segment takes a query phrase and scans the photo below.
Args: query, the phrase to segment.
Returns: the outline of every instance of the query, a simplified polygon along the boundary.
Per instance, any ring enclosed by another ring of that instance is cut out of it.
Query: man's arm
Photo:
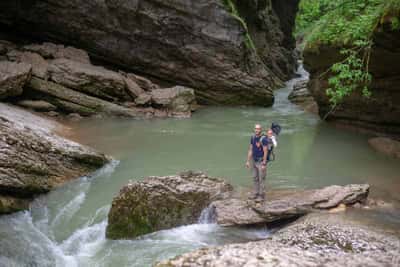
[[[267,138],[266,138],[262,140],[263,152],[264,152],[263,157],[263,159],[262,164],[265,165],[266,165],[267,160],[268,148],[268,144],[269,140],[268,142]]]
[[[252,155],[252,145],[250,144],[247,155],[246,167],[249,168],[250,166],[250,162]]]

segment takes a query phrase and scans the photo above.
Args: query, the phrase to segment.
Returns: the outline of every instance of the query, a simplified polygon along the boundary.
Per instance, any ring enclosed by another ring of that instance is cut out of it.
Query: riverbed
[[[273,229],[262,228],[224,228],[201,221],[194,225],[184,226],[147,235],[137,239],[115,241],[105,239],[105,229],[107,222],[107,214],[113,197],[128,180],[138,180],[151,175],[167,175],[190,169],[204,171],[213,176],[222,177],[236,186],[240,194],[244,195],[250,190],[252,182],[250,172],[245,167],[246,153],[254,124],[261,123],[265,128],[273,122],[279,123],[283,129],[279,137],[275,160],[268,165],[267,190],[316,188],[332,184],[369,183],[371,187],[371,197],[385,201],[385,207],[379,209],[346,211],[349,218],[397,234],[400,221],[399,203],[400,167],[397,161],[375,152],[368,146],[367,141],[370,136],[338,129],[320,120],[318,116],[304,111],[286,99],[296,79],[288,82],[285,87],[277,91],[274,106],[270,108],[248,107],[206,107],[196,111],[191,119],[154,119],[150,120],[106,119],[88,119],[70,123],[68,137],[112,156],[115,160],[89,177],[83,177],[35,200],[30,210],[0,217],[0,266],[150,266],[156,261],[168,258],[199,247],[261,239],[273,233]],[[306,78],[305,70],[299,69],[300,79]]]

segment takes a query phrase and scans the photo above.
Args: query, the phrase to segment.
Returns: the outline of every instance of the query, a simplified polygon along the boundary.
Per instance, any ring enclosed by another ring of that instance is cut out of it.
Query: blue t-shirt
[[[268,138],[265,136],[252,136],[251,139],[250,143],[252,146],[252,154],[253,158],[255,161],[259,161],[263,159],[264,153],[263,147],[268,146]],[[261,139],[262,137],[262,140]],[[262,145],[261,143],[262,142]]]

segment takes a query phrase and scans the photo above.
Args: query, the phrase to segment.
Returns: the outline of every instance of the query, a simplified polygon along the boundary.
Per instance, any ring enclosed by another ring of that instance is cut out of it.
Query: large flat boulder
[[[398,237],[364,225],[357,224],[345,218],[330,214],[315,214],[309,215],[274,233],[271,237],[261,241],[204,248],[178,256],[172,259],[163,261],[154,266],[159,267],[200,267],[204,266],[213,267],[237,267],[247,266],[256,267],[271,266],[284,267],[289,266],[298,267],[309,266],[307,267],[328,266],[338,267],[345,266],[398,266],[398,252],[400,248],[400,241]]]
[[[203,209],[207,207],[212,201],[227,197],[233,189],[232,186],[220,179],[210,177],[200,172],[193,172],[189,171],[178,175],[161,177],[152,176],[147,178],[142,181],[132,182],[123,187],[113,201],[108,217],[108,223],[106,233],[107,238],[116,239],[120,239],[133,238],[141,235],[160,230],[193,223],[198,220]]]
[[[203,103],[224,104],[254,104],[268,106],[273,104],[273,90],[281,85],[281,80],[288,78],[293,73],[295,64],[292,53],[295,43],[292,32],[299,0],[269,1],[231,1],[235,6],[235,10],[221,0],[178,0],[174,1],[156,0],[132,1],[99,1],[71,0],[66,2],[47,0],[39,0],[30,3],[28,9],[4,0],[0,6],[0,21],[14,30],[43,39],[72,44],[77,47],[87,49],[92,55],[117,67],[145,74],[159,79],[194,88],[199,98]],[[30,48],[39,54],[39,50]]]
[[[23,93],[23,86],[30,80],[32,67],[30,64],[22,63],[18,63],[6,61],[0,61],[0,99],[2,99],[13,96],[17,96]]]
[[[364,202],[368,196],[369,190],[369,185],[365,184],[352,184],[344,186],[333,185],[321,189],[307,190],[300,192],[293,192],[283,196],[275,195],[273,199],[268,199],[264,202],[260,204],[253,201],[234,199],[227,199],[216,201],[210,205],[214,213],[213,217],[217,223],[224,226],[245,225],[265,223],[269,223],[286,219],[299,217],[316,210],[325,210],[337,207],[341,204],[350,205],[360,202]]]
[[[74,61],[67,59],[56,59],[51,62],[49,69],[50,79],[60,85],[83,92],[92,96],[95,96],[107,100],[129,100],[131,98],[125,89],[125,82],[123,77],[119,73],[108,70],[102,67]]]
[[[15,199],[31,198],[37,194],[44,193],[69,180],[88,174],[107,163],[110,160],[106,156],[79,144],[63,138],[53,133],[55,128],[54,123],[25,111],[15,107],[10,106],[0,103],[0,196],[2,197],[0,213],[10,212],[17,210],[21,207],[21,203]]]
[[[36,78],[32,78],[28,85],[27,90],[34,94],[39,93],[46,95],[49,101],[54,105],[67,112],[77,113],[84,116],[98,114],[102,114],[114,116],[133,117],[145,117],[145,112],[139,109],[128,108],[82,93],[52,82]]]

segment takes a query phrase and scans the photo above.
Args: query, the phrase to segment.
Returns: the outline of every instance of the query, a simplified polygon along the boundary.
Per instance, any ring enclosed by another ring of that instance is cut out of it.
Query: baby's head
[[[273,132],[270,128],[267,132],[267,136],[270,137],[274,136],[273,135]]]

